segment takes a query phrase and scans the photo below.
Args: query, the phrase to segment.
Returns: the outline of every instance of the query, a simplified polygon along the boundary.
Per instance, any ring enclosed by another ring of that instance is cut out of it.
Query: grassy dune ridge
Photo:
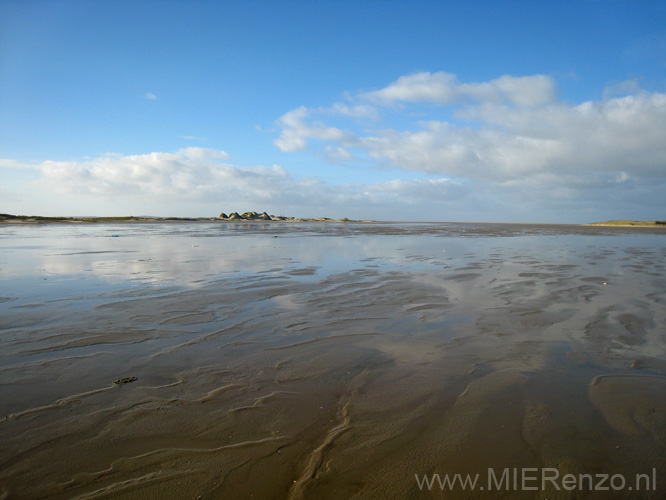
[[[145,216],[85,217],[69,217],[22,215],[0,214],[0,224],[6,223],[23,224],[60,223],[134,223],[138,222],[147,223],[182,222],[371,222],[369,221],[355,221],[345,218],[335,220],[327,217],[313,218],[305,218],[278,216],[270,216],[262,217],[253,212],[240,215],[234,212],[230,217],[223,214],[219,217],[159,217]]]
[[[652,227],[657,226],[666,227],[666,221],[647,221],[625,220],[611,220],[604,222],[596,222],[587,225],[598,226],[620,226],[624,227],[637,226],[647,226]]]
[[[6,223],[27,224],[54,223],[121,223],[144,222],[148,223],[155,222],[212,222],[216,221],[229,222],[377,222],[366,220],[352,220],[345,218],[335,220],[327,217],[309,218],[290,217],[258,214],[254,212],[247,212],[241,215],[234,212],[229,215],[223,213],[218,217],[163,217],[141,216],[120,216],[68,217],[25,215],[0,214],[0,224]],[[666,228],[666,221],[609,220],[605,222],[597,222],[580,225],[585,226],[646,227],[661,227]]]

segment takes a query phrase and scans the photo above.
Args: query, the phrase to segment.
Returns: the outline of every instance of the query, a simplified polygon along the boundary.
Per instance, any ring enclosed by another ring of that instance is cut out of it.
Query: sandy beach
[[[664,498],[666,489],[666,234],[661,229],[507,224],[234,224],[186,223],[182,224],[8,225],[0,227],[0,499],[138,498],[271,499],[503,498],[507,499]],[[609,490],[561,487],[565,474],[615,477]],[[424,475],[481,475],[475,489],[420,483]],[[513,474],[527,469],[536,480],[514,487]],[[559,477],[558,481],[542,481],[543,470]],[[636,475],[647,475],[649,483],[635,484]],[[500,484],[488,484],[489,469]]]

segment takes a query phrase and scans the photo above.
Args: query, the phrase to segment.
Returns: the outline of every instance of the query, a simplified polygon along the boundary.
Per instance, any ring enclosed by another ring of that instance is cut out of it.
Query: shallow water
[[[533,468],[553,473],[625,475],[628,488],[636,474],[653,474],[658,488],[632,493],[632,498],[662,498],[666,484],[666,232],[655,229],[483,224],[266,224],[200,223],[0,226],[0,417],[0,498],[145,497],[272,498],[496,498],[498,491],[419,487],[414,474],[482,474]],[[510,485],[502,491],[503,498],[570,498],[571,492],[540,481],[536,491]],[[576,498],[607,498],[609,491],[575,490]],[[113,380],[133,376],[139,379],[128,385],[112,385]]]

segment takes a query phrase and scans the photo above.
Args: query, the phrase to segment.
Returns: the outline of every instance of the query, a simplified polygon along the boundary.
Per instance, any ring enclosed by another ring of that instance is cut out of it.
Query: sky
[[[286,216],[421,221],[582,223],[615,219],[666,220],[666,2],[644,0],[470,1],[383,0],[293,1],[1,0],[0,5],[0,213],[59,216],[108,216],[137,215],[203,217],[251,210]]]

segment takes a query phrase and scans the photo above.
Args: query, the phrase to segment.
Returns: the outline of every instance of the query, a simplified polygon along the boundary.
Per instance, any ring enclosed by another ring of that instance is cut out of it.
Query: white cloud
[[[149,92],[144,94],[144,98],[148,100],[157,100],[157,96],[154,94]]]
[[[441,72],[432,74],[423,72],[400,77],[397,81],[382,89],[365,93],[361,95],[362,98],[386,103],[402,102],[411,102],[426,101],[438,103],[445,103],[455,101],[459,96],[456,87],[456,76],[452,74]]]
[[[240,167],[222,161],[229,159],[226,152],[212,149],[189,147],[173,153],[155,152],[147,154],[126,156],[108,155],[80,162],[47,161],[30,166],[43,174],[38,184],[55,192],[63,194],[90,195],[113,198],[130,198],[139,196],[149,200],[165,200],[174,199],[199,201],[215,198],[222,195],[247,196],[258,196],[269,188],[273,189],[289,179],[287,172],[280,166]]]
[[[311,116],[310,112],[306,107],[302,106],[286,113],[277,121],[282,128],[282,132],[279,138],[273,142],[281,151],[290,152],[299,151],[307,149],[307,143],[308,139],[313,139],[323,141],[333,141],[341,143],[343,145],[351,145],[356,141],[355,136],[350,132],[341,130],[337,128],[324,125],[320,122],[307,123],[305,120]]]
[[[0,167],[13,168],[19,169],[24,168],[34,168],[30,165],[26,164],[10,159],[0,159]]]
[[[332,161],[339,160],[345,161],[348,160],[352,160],[354,157],[350,151],[340,146],[336,147],[326,146],[323,148],[326,158]]]
[[[517,77],[506,75],[488,82],[476,83],[460,83],[455,75],[445,72],[429,73],[428,71],[401,77],[395,82],[382,89],[361,94],[361,98],[386,104],[405,102],[430,102],[440,104],[469,101],[475,101],[501,103],[506,102],[516,106],[524,107],[539,106],[552,102],[555,98],[555,84],[552,78],[544,75]]]
[[[211,149],[187,148],[172,153],[156,152],[139,155],[108,155],[76,162],[47,161],[36,164],[1,161],[5,168],[32,169],[41,175],[40,179],[0,191],[5,212],[45,215],[123,215],[133,214],[170,215],[217,215],[221,211],[265,210],[275,214],[404,220],[575,221],[584,222],[601,218],[590,207],[610,207],[618,213],[605,218],[630,217],[638,210],[663,210],[663,191],[666,187],[663,179],[647,180],[624,170],[609,178],[602,173],[558,173],[540,172],[528,176],[499,179],[453,179],[442,176],[427,178],[400,178],[362,183],[332,184],[317,178],[296,179],[280,166],[241,166],[230,164],[226,152]]]
[[[158,152],[136,155],[109,154],[79,161],[45,161],[34,165],[0,159],[0,167],[7,169],[34,169],[41,177],[33,182],[34,174],[25,172],[2,197],[31,191],[70,202],[66,209],[79,214],[93,212],[76,208],[86,199],[105,214],[131,212],[175,215],[191,213],[189,207],[206,207],[206,212],[258,209],[294,215],[392,219],[428,219],[434,206],[439,220],[517,220],[589,221],[599,218],[663,218],[663,191],[666,186],[666,94],[641,90],[632,82],[614,86],[602,100],[571,104],[555,99],[555,82],[544,74],[524,77],[503,76],[486,82],[462,82],[449,73],[422,73],[404,76],[380,90],[345,96],[344,102],[315,107],[302,106],[284,113],[276,123],[280,134],[273,143],[283,152],[306,151],[334,162],[363,170],[356,183],[331,184],[317,178],[297,179],[281,166],[243,166],[231,163],[225,151],[192,147],[173,152]],[[36,209],[11,202],[25,213]]]
[[[641,93],[640,85],[638,81],[633,79],[623,81],[614,83],[606,86],[603,91],[603,99],[608,100],[614,97],[621,97],[623,96]]]
[[[514,77],[507,74],[497,79],[483,83],[461,84],[459,90],[463,96],[481,102],[493,102],[497,103],[504,102],[520,107],[533,107],[547,105],[555,100],[555,84],[552,78],[544,75],[539,75],[523,77]]]
[[[663,188],[666,183],[666,94],[641,90],[635,81],[622,82],[606,89],[603,100],[569,103],[557,99],[554,79],[545,75],[515,77],[508,74],[486,82],[460,82],[454,74],[424,72],[401,77],[382,89],[346,96],[346,102],[311,108],[303,106],[284,114],[277,123],[281,133],[275,144],[283,151],[302,151],[307,149],[334,162],[364,168],[397,169],[411,174],[419,173],[437,177],[428,181],[403,179],[366,186],[364,192],[368,200],[445,200],[464,195],[467,203],[473,198],[494,213],[551,213],[555,217],[563,217],[562,202],[591,214],[608,210],[608,200],[619,200],[613,209],[626,211],[622,216],[663,207]],[[451,178],[461,181],[459,185],[452,183]]]
[[[356,105],[350,106],[336,102],[331,108],[320,110],[323,112],[329,112],[332,114],[352,118],[367,119],[373,121],[378,120],[379,116],[376,107],[368,105]]]
[[[454,201],[462,199],[468,195],[470,190],[468,185],[460,182],[456,182],[443,178],[435,179],[422,179],[394,180],[378,183],[368,186],[367,190],[371,192],[385,193],[389,193],[394,195],[398,198],[411,201],[420,201],[427,200],[441,202],[445,202]]]
[[[0,164],[21,169],[30,168],[40,173],[42,177],[28,186],[36,199],[26,200],[27,204],[14,204],[21,213],[62,214],[67,211],[79,215],[126,215],[130,213],[161,215],[181,215],[184,206],[197,207],[210,215],[217,215],[220,211],[261,209],[290,215],[315,216],[396,218],[394,210],[417,205],[424,201],[437,205],[452,204],[466,196],[469,190],[463,183],[442,179],[414,180],[399,179],[382,182],[331,184],[318,178],[294,179],[282,166],[239,166],[228,163],[228,155],[224,151],[192,147],[171,153],[159,152],[137,155],[109,154],[77,162],[49,161],[29,165],[0,159]],[[5,200],[14,192],[0,193]],[[334,152],[344,156],[344,151]]]
[[[462,178],[501,179],[527,175],[531,172],[545,169],[557,154],[560,146],[553,140],[512,135],[493,130],[460,129],[443,122],[429,122],[422,125],[423,129],[415,131],[397,132],[393,130],[384,130],[374,136],[362,137],[360,143],[371,159],[405,170],[430,173]]]
[[[371,130],[358,127],[351,118],[345,130],[326,125],[324,110],[337,107],[308,109],[302,106],[280,118],[281,136],[274,142],[284,151],[304,150],[315,145],[310,143],[311,139],[322,142],[321,153],[337,161],[361,158],[398,169],[460,178],[505,181],[546,172],[557,176],[576,171],[579,175],[595,172],[607,173],[609,179],[622,172],[632,175],[659,176],[666,174],[666,94],[640,91],[630,95],[572,105],[554,100],[554,84],[551,78],[541,75],[522,77],[505,76],[483,83],[459,83],[454,75],[446,73],[420,73],[400,78],[383,89],[358,95],[357,101],[372,101],[377,106],[423,101],[441,104],[443,108],[432,108],[429,115],[435,119],[414,121],[409,108],[402,113],[406,128],[378,128]],[[469,124],[459,125],[436,117],[448,114]],[[456,107],[445,106],[454,102]]]

